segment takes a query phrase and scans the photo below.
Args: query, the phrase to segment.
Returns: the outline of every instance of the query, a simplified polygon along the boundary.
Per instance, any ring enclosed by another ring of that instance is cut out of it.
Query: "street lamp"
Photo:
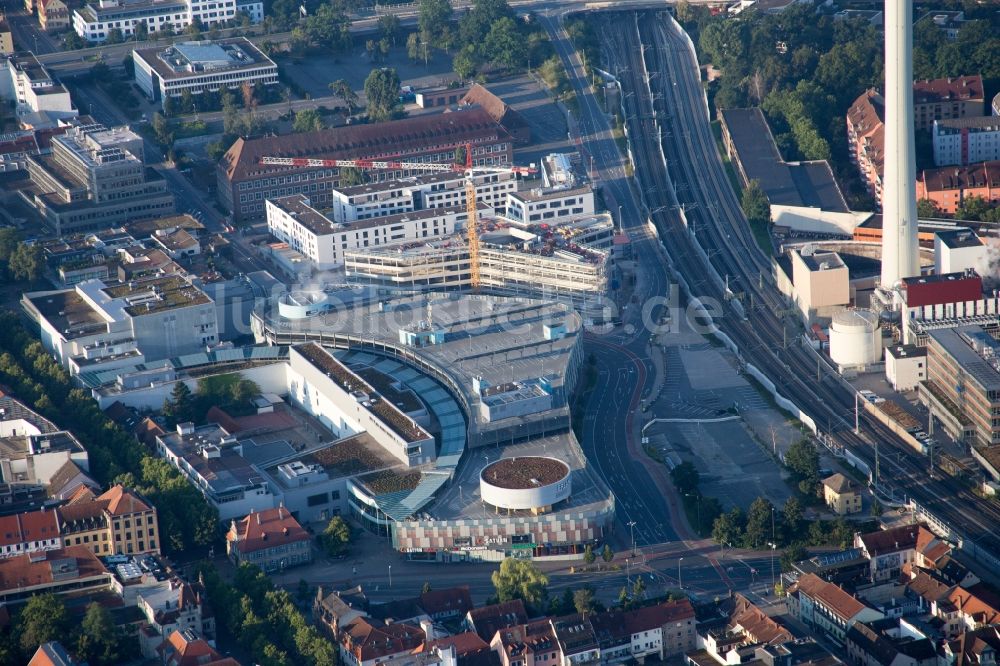
[[[771,563],[772,585],[772,590],[774,589],[775,585],[774,555],[775,553],[776,545],[774,542],[770,542],[769,544],[771,548]]]
[[[392,586],[391,569],[392,568],[391,564],[388,564],[388,574],[389,584],[390,590]]]
[[[635,556],[636,551],[634,533],[634,526],[636,525],[636,521],[632,520],[626,524],[630,527],[630,531],[632,546],[632,555]]]
[[[682,573],[681,568],[681,564],[685,557],[679,557],[677,563],[678,571],[678,575],[679,589],[683,590]]]

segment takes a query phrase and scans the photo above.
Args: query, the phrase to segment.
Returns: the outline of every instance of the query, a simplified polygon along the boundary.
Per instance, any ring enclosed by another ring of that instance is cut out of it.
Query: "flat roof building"
[[[149,99],[166,104],[166,97],[179,97],[186,91],[196,95],[206,91],[217,91],[223,88],[237,89],[245,83],[252,84],[269,85],[278,83],[277,65],[244,36],[228,40],[180,42],[168,46],[137,50],[133,52],[135,67],[135,82]]]
[[[73,105],[69,91],[57,81],[32,53],[12,55],[5,58],[5,66],[0,73],[0,97],[15,101],[15,113],[22,128],[29,129],[46,129],[59,126],[60,122],[74,119],[79,115],[77,110]]]
[[[927,351],[927,383],[932,385],[933,393],[944,398],[931,403],[932,411],[954,411],[971,422],[975,430],[976,443],[987,446],[1000,443],[1000,425],[993,416],[1000,408],[1000,344],[980,326],[971,325],[958,328],[937,329],[928,332]]]
[[[180,32],[196,21],[204,28],[220,27],[227,22],[236,20],[238,10],[246,13],[252,21],[263,19],[259,1],[221,0],[211,3],[199,3],[192,0],[97,0],[72,10],[72,27],[79,36],[91,43],[104,43],[112,29],[120,30],[126,41],[135,36],[138,24],[144,23],[147,31],[151,35],[168,30]]]
[[[22,308],[40,326],[42,342],[63,366],[73,374],[88,370],[133,366],[144,361],[153,361],[202,350],[219,342],[215,303],[187,278],[180,275],[168,275],[109,286],[98,280],[86,281],[66,290],[25,293],[22,298]]]
[[[980,268],[988,249],[976,233],[970,229],[961,228],[947,231],[940,231],[935,234],[935,273],[940,274],[963,272]]]

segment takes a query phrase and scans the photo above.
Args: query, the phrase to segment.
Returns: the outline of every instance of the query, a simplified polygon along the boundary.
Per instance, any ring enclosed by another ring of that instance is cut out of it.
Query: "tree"
[[[124,37],[121,29],[117,28],[113,28],[108,31],[105,43],[109,45],[122,43],[124,41]]]
[[[153,114],[151,121],[151,125],[155,135],[157,143],[165,148],[173,144],[173,133],[170,124],[162,114],[157,112]]]
[[[352,538],[350,527],[341,516],[334,516],[330,521],[320,537],[321,544],[329,555],[335,557],[345,555],[350,545]]]
[[[182,113],[194,113],[196,110],[196,105],[193,94],[189,88],[184,88],[181,93],[180,98],[180,107]]]
[[[605,545],[602,551],[602,558],[604,562],[609,564],[613,561],[614,557],[614,553],[609,544],[605,544]]]
[[[741,207],[746,217],[751,224],[763,224],[771,222],[770,204],[765,193],[757,180],[751,180],[748,186],[743,192],[741,196]]]
[[[877,518],[883,514],[884,510],[880,502],[876,499],[874,499],[871,505],[870,510],[870,516]]]
[[[422,59],[423,56],[421,46],[421,41],[417,33],[410,33],[407,38],[406,44],[407,56],[411,61],[416,61]]]
[[[170,396],[164,403],[162,411],[163,415],[167,418],[168,423],[175,423],[192,422],[198,419],[194,397],[190,389],[184,381],[179,381],[175,383]]]
[[[785,464],[793,473],[799,482],[799,488],[802,493],[810,496],[814,491],[816,485],[819,481],[819,454],[815,445],[806,437],[793,444],[785,455]]]
[[[397,39],[401,31],[401,24],[398,16],[391,14],[379,16],[377,24],[380,36],[390,41],[392,45],[396,45]]]
[[[463,81],[470,79],[476,73],[477,66],[476,48],[472,45],[466,45],[455,55],[452,61],[452,68],[455,74]]]
[[[162,106],[164,117],[170,117],[177,113],[177,101],[173,95],[167,94],[163,99]]]
[[[790,571],[794,563],[807,558],[808,554],[801,542],[797,541],[786,547],[782,554],[780,560],[782,571]]]
[[[72,625],[68,612],[61,597],[51,593],[47,593],[30,597],[17,618],[16,627],[22,649],[27,653],[33,653],[36,648],[43,643],[55,640],[65,640]]]
[[[9,264],[9,272],[14,279],[26,282],[34,282],[40,278],[44,267],[44,253],[40,246],[32,244],[21,243],[10,257]]]
[[[358,104],[358,96],[349,83],[344,79],[339,79],[328,85],[333,94],[341,98],[347,108],[347,112],[349,116],[353,114]]]
[[[120,663],[121,653],[121,638],[109,611],[98,603],[93,602],[88,605],[81,625],[80,632],[77,642],[77,652],[79,657],[91,664],[100,665],[110,665]]]
[[[797,535],[800,527],[803,514],[801,503],[796,497],[789,497],[782,510],[782,524],[784,532],[790,539]]]
[[[923,198],[917,200],[917,212],[919,218],[933,218],[940,217],[941,212],[936,203],[929,199]]]
[[[591,545],[587,544],[585,547],[583,558],[586,565],[591,565],[595,562],[596,558]]]
[[[339,173],[339,184],[344,187],[364,184],[368,182],[367,172],[354,167],[341,167]]]
[[[428,44],[434,44],[446,51],[451,45],[451,34],[450,25],[453,11],[449,0],[420,0],[419,6],[418,25],[422,41]]]
[[[493,23],[483,42],[483,49],[488,59],[495,64],[510,70],[522,67],[527,57],[526,44],[512,18],[504,17]]]
[[[134,28],[134,32],[136,41],[145,41],[148,37],[148,27],[145,21],[140,21],[135,24]]]
[[[990,209],[989,203],[984,197],[978,196],[970,196],[965,198],[956,210],[955,219],[974,221],[979,221]]]
[[[592,588],[587,587],[576,590],[573,594],[573,605],[577,613],[585,616],[589,613],[593,612],[594,608],[594,592]]]
[[[421,590],[422,594],[426,594],[432,591],[432,588],[430,582],[425,581],[423,585]]]
[[[733,546],[741,540],[745,526],[745,518],[741,509],[734,507],[730,512],[721,515],[716,518],[713,524],[712,536],[713,540],[720,544]]]
[[[304,109],[296,113],[292,128],[294,133],[303,133],[321,130],[325,128],[325,124],[322,118],[316,109]]]
[[[482,44],[492,27],[505,20],[514,18],[513,12],[505,0],[474,0],[472,8],[463,15],[459,22],[459,38],[461,44]]]
[[[63,46],[64,50],[76,50],[88,47],[88,43],[74,31],[69,31],[63,39]]]
[[[772,533],[772,524],[774,507],[768,500],[759,496],[750,506],[747,515],[747,521],[743,541],[745,546],[751,548],[758,548],[767,542]]]
[[[374,122],[389,120],[395,112],[399,103],[400,81],[395,69],[389,68],[380,68],[372,71],[365,80],[365,92],[367,100],[367,109],[368,117]]]
[[[498,570],[493,572],[491,579],[499,602],[503,602],[519,599],[537,612],[544,608],[543,604],[547,595],[548,577],[537,569],[531,561],[512,558],[508,557],[502,561]]]
[[[11,227],[0,228],[0,274],[5,274],[8,269],[10,260],[12,256],[18,248],[21,242],[21,234],[16,228]]]
[[[637,600],[643,598],[645,591],[645,583],[643,578],[641,574],[637,575],[632,589],[633,598]]]
[[[696,467],[689,461],[684,461],[673,468],[670,472],[671,479],[677,491],[683,495],[697,492],[700,481],[700,474]]]

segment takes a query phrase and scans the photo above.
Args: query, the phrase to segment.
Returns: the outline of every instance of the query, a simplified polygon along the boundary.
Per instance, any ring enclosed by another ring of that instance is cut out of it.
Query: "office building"
[[[174,200],[161,176],[144,165],[143,139],[126,127],[109,129],[100,124],[74,127],[65,134],[52,138],[52,154],[28,156],[28,171],[33,186],[21,195],[29,198],[47,224],[59,235],[70,232],[106,228],[131,220],[166,216],[174,213]]]
[[[15,101],[15,113],[21,127],[25,129],[46,129],[53,128],[78,116],[78,112],[73,105],[69,91],[59,83],[37,59],[32,53],[6,57],[4,67],[0,74],[0,97]]]
[[[72,26],[78,35],[89,42],[98,43],[105,42],[111,30],[118,29],[126,40],[134,36],[138,23],[145,23],[147,32],[151,35],[168,29],[179,33],[196,21],[204,28],[220,27],[237,18],[237,0],[219,0],[207,3],[194,0],[96,0],[72,11]]]
[[[272,235],[309,259],[316,270],[329,270],[343,265],[347,254],[354,250],[370,247],[375,248],[450,235],[467,226],[468,213],[464,205],[421,210],[416,212],[407,212],[345,223],[334,222],[313,208],[305,195],[299,194],[267,201],[268,229]],[[492,213],[492,209],[483,205],[481,214]]]
[[[477,165],[512,165],[513,150],[510,135],[483,110],[478,108],[444,114],[418,116],[384,123],[347,126],[313,132],[236,140],[220,161],[217,169],[218,195],[221,203],[239,221],[262,219],[266,211],[264,201],[294,194],[306,194],[318,209],[333,206],[332,190],[341,186],[339,168],[327,167],[263,165],[260,159],[267,156],[280,157],[340,159],[402,159],[421,162],[450,163],[454,161],[456,147],[471,145],[473,162]],[[367,172],[370,182],[386,182],[417,174],[400,170]]]
[[[927,376],[926,387],[932,412],[947,426],[949,421],[969,423],[977,444],[989,446],[1000,443],[1000,424],[994,416],[1000,409],[1000,373],[997,353],[1000,349],[1000,345],[982,326],[968,325],[957,328],[945,328],[928,331],[927,344]]]
[[[245,37],[218,41],[178,42],[168,46],[134,50],[133,55],[135,66],[135,82],[148,98],[165,105],[167,97],[179,98],[186,91],[194,96],[206,91],[217,91],[224,88],[236,91],[244,84],[257,85],[269,85],[278,83],[277,65]]]
[[[168,275],[109,286],[98,280],[87,281],[67,290],[25,293],[21,304],[29,317],[39,325],[43,344],[65,368],[75,375],[83,371],[133,366],[137,364],[200,351],[217,344],[219,335],[215,303],[188,279],[179,275]]]

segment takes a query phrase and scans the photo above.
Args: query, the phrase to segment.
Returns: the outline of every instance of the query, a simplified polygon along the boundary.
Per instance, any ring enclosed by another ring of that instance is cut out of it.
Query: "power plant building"
[[[993,416],[1000,412],[1000,345],[993,336],[980,326],[965,326],[958,328],[948,328],[929,331],[927,343],[927,380],[922,387],[922,397],[952,437],[963,442],[970,433],[977,444],[986,446],[1000,444],[1000,422]]]

